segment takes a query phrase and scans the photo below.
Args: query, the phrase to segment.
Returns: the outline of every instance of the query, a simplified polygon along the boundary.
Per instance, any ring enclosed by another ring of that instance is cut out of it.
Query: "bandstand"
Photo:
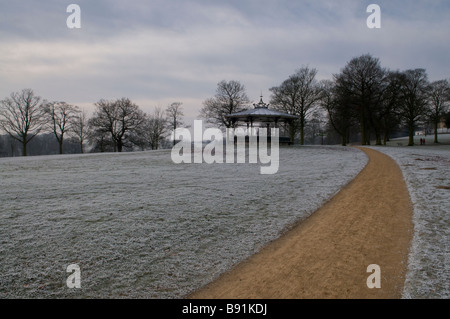
[[[253,104],[254,108],[231,114],[225,116],[233,122],[233,127],[237,127],[244,124],[247,128],[247,132],[253,132],[255,127],[257,133],[259,128],[266,128],[269,133],[271,128],[279,128],[279,123],[289,123],[297,119],[297,116],[269,109],[269,104],[263,103],[262,95],[259,104]],[[280,136],[279,138],[279,142],[285,144],[294,144],[290,137]],[[246,136],[246,141],[248,141],[249,136]],[[270,133],[267,134],[270,138]]]

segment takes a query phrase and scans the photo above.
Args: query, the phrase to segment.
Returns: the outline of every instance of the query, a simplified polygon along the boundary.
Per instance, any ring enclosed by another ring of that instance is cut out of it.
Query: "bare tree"
[[[349,141],[350,129],[354,124],[352,107],[350,101],[349,92],[342,87],[336,85],[336,83],[330,80],[324,80],[320,82],[322,95],[321,96],[320,105],[328,112],[329,122],[335,131],[340,135],[342,146],[346,146]]]
[[[428,104],[428,94],[427,89],[429,85],[425,69],[414,69],[412,70],[407,70],[402,73],[402,84],[400,90],[400,94],[399,115],[407,125],[409,133],[409,139],[408,146],[414,146],[414,131],[418,122],[424,118],[427,112]]]
[[[233,122],[225,116],[231,114],[244,110],[248,105],[251,102],[247,95],[244,85],[237,81],[222,81],[217,84],[216,96],[208,99],[203,102],[203,107],[200,112],[200,117],[206,119],[208,123],[216,124],[221,127],[229,128],[233,126]]]
[[[113,152],[114,150],[114,143],[109,132],[103,130],[99,128],[93,127],[89,124],[88,124],[90,129],[89,130],[87,136],[86,136],[89,141],[90,144],[92,145],[91,152]],[[88,123],[92,122],[89,119]]]
[[[27,145],[41,130],[44,123],[43,119],[44,117],[43,106],[46,102],[43,102],[41,97],[35,95],[32,89],[25,89],[20,92],[11,93],[10,97],[5,99],[0,102],[0,127],[10,136],[22,144],[22,155],[27,157]]]
[[[291,134],[297,130],[296,124],[300,131],[300,144],[304,146],[304,131],[309,113],[318,102],[320,98],[320,92],[316,76],[318,71],[315,68],[311,69],[308,67],[301,67],[296,73],[292,75],[279,86],[271,88],[270,91],[272,92],[271,103],[273,105],[278,109],[293,115],[297,115],[299,119],[297,123],[293,123],[294,126],[291,129]],[[293,139],[291,135],[291,140]]]
[[[182,103],[180,102],[173,102],[166,110],[167,124],[173,132],[175,132],[177,128],[184,125],[182,118],[184,115],[182,108]],[[176,142],[175,138],[175,135],[174,133],[173,139],[173,144],[174,146]]]
[[[146,115],[145,119],[141,125],[134,131],[130,135],[130,142],[141,149],[143,151],[148,148],[155,150],[159,149],[165,139],[167,132],[170,127],[168,124],[167,117],[165,117],[165,111],[160,107],[156,107],[154,111],[151,115]]]
[[[88,138],[88,119],[86,110],[82,110],[79,112],[72,118],[71,123],[71,132],[75,141],[80,145],[80,149],[81,153],[84,153],[84,144],[85,140]]]
[[[153,114],[148,117],[145,129],[147,130],[148,134],[148,141],[150,146],[152,150],[158,149],[164,137],[167,133],[167,120],[164,115],[164,111],[160,107],[156,107]]]
[[[270,103],[278,110],[292,115],[298,115],[298,98],[299,84],[296,76],[291,76],[286,80],[279,86],[270,88],[272,94]],[[295,135],[300,126],[299,119],[292,121],[288,124],[289,128],[288,127],[291,142],[294,142]]]
[[[383,145],[386,145],[390,137],[391,132],[400,124],[400,119],[397,110],[401,102],[400,97],[400,91],[402,83],[402,76],[401,72],[397,71],[388,71],[385,78],[386,85],[383,92],[382,97],[381,106],[379,109],[378,114],[380,115],[379,120],[379,124],[381,131],[383,135]]]
[[[450,101],[450,84],[448,80],[440,80],[431,83],[429,88],[430,110],[430,118],[433,124],[434,128],[434,143],[439,143],[438,138],[438,125],[445,113],[448,108]]]
[[[111,136],[114,146],[114,151],[122,152],[124,145],[129,133],[137,129],[145,121],[145,114],[137,105],[133,103],[127,98],[123,98],[115,101],[111,101],[101,100],[95,104],[97,109],[93,117],[90,119],[89,124],[96,131],[104,133],[108,132]]]
[[[80,112],[77,106],[70,105],[65,102],[52,102],[46,104],[44,108],[45,116],[46,114],[47,124],[50,128],[51,131],[55,136],[59,145],[59,154],[63,154],[63,147],[64,137],[66,133],[70,130],[73,118]]]
[[[318,107],[312,112],[311,118],[308,122],[307,126],[305,128],[305,140],[309,141],[312,145],[317,143],[317,138],[320,138],[320,144],[324,146],[325,138],[325,131],[329,124],[327,111],[322,108]]]
[[[361,135],[361,141],[363,145],[370,144],[370,128],[376,129],[377,138],[379,141],[379,128],[375,127],[378,123],[374,121],[374,114],[380,106],[381,101],[380,97],[383,91],[384,78],[386,75],[386,70],[381,67],[379,59],[367,54],[352,59],[342,70],[340,74],[334,75],[336,84],[341,90],[345,90],[350,99],[349,101],[356,112],[360,127]]]
[[[145,151],[150,145],[150,139],[151,139],[150,135],[151,131],[149,122],[150,123],[148,115],[145,115],[145,119],[141,125],[135,130],[129,133],[129,140],[131,144],[138,147],[141,151]]]

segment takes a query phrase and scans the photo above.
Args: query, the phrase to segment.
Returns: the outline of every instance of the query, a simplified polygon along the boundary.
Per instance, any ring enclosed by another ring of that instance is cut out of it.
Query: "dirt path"
[[[372,149],[361,148],[369,157],[369,162],[359,175],[326,204],[307,219],[279,239],[271,243],[258,253],[223,275],[217,280],[188,297],[195,299],[254,299],[351,298],[400,298],[403,286],[407,263],[407,256],[413,229],[412,218],[412,205],[400,168],[390,157]],[[381,288],[368,289],[366,282],[371,273],[367,273],[367,267],[372,264],[380,265],[381,272]]]

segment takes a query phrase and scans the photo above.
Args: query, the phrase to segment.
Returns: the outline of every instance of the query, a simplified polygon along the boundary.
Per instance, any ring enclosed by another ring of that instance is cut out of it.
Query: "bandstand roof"
[[[252,109],[246,110],[228,115],[226,117],[234,121],[253,122],[268,122],[287,121],[292,120],[297,118],[297,116],[292,115],[274,110],[268,108],[269,105],[264,103],[261,95],[261,99],[258,104],[254,104],[254,108]]]

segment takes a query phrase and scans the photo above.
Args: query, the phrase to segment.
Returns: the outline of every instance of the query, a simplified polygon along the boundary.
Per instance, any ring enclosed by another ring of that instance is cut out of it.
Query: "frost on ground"
[[[280,168],[276,175],[260,175],[260,164],[173,164],[169,151],[115,154],[98,154],[0,159],[0,298],[181,298],[214,279],[234,265],[260,250],[264,245],[278,237],[295,223],[307,217],[357,175],[367,162],[366,154],[353,148],[333,147],[280,148]],[[78,264],[81,269],[81,289],[69,289],[65,283],[69,275],[65,269],[71,264]]]
[[[402,170],[411,198],[414,208],[413,220],[415,229],[409,256],[409,266],[402,297],[415,299],[432,298],[450,298],[450,168],[450,146],[443,145],[438,146],[395,147],[374,148],[392,157],[399,165]]]

